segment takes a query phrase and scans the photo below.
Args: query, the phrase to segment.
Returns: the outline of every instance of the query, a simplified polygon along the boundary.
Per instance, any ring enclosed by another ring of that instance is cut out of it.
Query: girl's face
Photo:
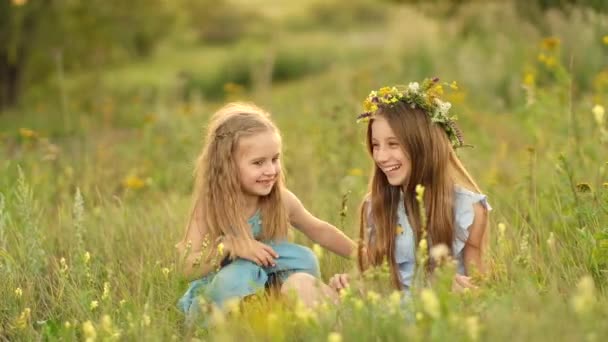
[[[389,183],[394,186],[400,186],[405,185],[411,170],[411,163],[410,159],[405,152],[404,148],[395,135],[387,120],[381,116],[376,116],[372,124],[371,135],[372,155],[377,167],[381,169],[386,176]]]
[[[242,191],[248,196],[265,196],[270,193],[280,174],[281,168],[279,157],[280,156],[281,144],[280,138],[277,133],[270,131],[262,132],[253,135],[240,138],[236,152],[236,159]]]

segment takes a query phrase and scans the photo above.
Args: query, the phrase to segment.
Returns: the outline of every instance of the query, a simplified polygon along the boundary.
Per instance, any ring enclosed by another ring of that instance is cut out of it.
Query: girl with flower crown
[[[232,103],[223,107],[212,116],[205,144],[196,164],[196,181],[193,199],[193,207],[183,240],[176,245],[183,259],[183,273],[186,277],[195,279],[179,302],[179,306],[191,318],[199,309],[196,299],[198,295],[220,307],[229,299],[249,296],[266,287],[272,279],[279,284],[281,292],[294,291],[305,304],[312,305],[324,295],[335,295],[331,289],[316,280],[320,275],[318,262],[311,250],[303,246],[286,242],[289,224],[300,230],[312,240],[338,254],[347,257],[354,253],[355,244],[337,228],[315,217],[308,212],[296,196],[285,187],[281,169],[281,138],[278,130],[265,111],[251,104]]]
[[[453,280],[453,290],[459,290],[476,287],[469,276],[475,272],[484,272],[483,254],[487,234],[489,203],[455,154],[455,148],[463,146],[462,137],[454,123],[455,117],[449,114],[450,104],[439,99],[444,89],[437,79],[427,80],[421,84],[413,83],[404,88],[386,87],[371,93],[364,103],[366,112],[358,117],[367,122],[366,140],[368,151],[374,162],[374,166],[369,186],[369,193],[361,206],[360,239],[361,243],[358,253],[358,263],[361,271],[388,262],[393,287],[407,291],[412,286],[416,263],[416,249],[437,247],[452,257],[457,263],[457,273]],[[338,292],[349,285],[348,274],[337,274],[330,279],[329,285]],[[422,198],[416,198],[416,187]]]

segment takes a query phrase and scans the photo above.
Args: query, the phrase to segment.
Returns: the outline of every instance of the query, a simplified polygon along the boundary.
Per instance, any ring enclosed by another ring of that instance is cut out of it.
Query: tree
[[[60,57],[63,69],[70,70],[98,65],[105,65],[132,57],[144,56],[150,53],[156,44],[170,29],[173,23],[173,10],[166,5],[170,2],[159,0],[89,0],[85,1],[71,0],[0,0],[0,110],[16,104],[22,91],[27,85],[46,80],[56,67]]]

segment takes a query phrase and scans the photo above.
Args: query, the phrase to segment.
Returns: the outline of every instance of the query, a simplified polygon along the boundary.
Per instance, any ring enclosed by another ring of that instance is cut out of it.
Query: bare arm
[[[334,226],[324,221],[317,218],[308,212],[299,199],[292,193],[288,190],[284,190],[283,196],[288,210],[290,223],[296,228],[302,232],[313,241],[335,253],[345,257],[349,257],[353,255],[356,247],[355,243],[342,232]]]
[[[485,207],[480,203],[476,203],[474,206],[474,220],[469,229],[469,235],[464,248],[464,258],[465,268],[468,275],[474,274],[476,272],[484,274],[486,270],[484,260],[483,260],[486,244],[488,213]]]

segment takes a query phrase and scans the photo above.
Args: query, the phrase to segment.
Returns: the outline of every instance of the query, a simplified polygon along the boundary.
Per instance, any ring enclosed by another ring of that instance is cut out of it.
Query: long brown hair
[[[230,241],[235,248],[242,248],[254,238],[244,213],[244,203],[235,156],[240,138],[270,131],[280,136],[279,132],[266,111],[252,104],[236,102],[226,105],[218,110],[211,118],[202,150],[197,160],[194,173],[195,183],[191,213],[185,236],[188,236],[188,230],[197,226],[208,241],[216,241],[220,236]],[[287,214],[281,196],[285,184],[282,172],[269,194],[259,198],[259,209],[263,219],[260,239],[265,240],[281,239],[287,237]]]
[[[402,189],[405,209],[416,239],[416,247],[421,238],[422,225],[419,206],[415,197],[415,188],[419,184],[425,187],[424,202],[426,214],[426,228],[428,236],[433,245],[445,244],[450,251],[454,237],[454,184],[480,192],[478,188],[456,156],[445,132],[439,125],[432,123],[427,114],[420,109],[411,107],[403,102],[398,102],[392,106],[380,107],[374,115],[385,118],[411,162],[412,167],[405,184],[401,186],[392,186],[383,172],[376,164],[369,184],[369,193],[361,208],[360,240],[362,245],[358,254],[359,268],[363,270],[370,266],[378,266],[387,260],[394,285],[398,289],[402,288],[394,258],[397,214]],[[373,118],[368,124],[366,140],[368,151],[373,158],[372,135]],[[366,235],[366,229],[372,223],[375,227],[374,243],[368,243],[369,239]],[[374,222],[368,222],[368,209],[371,213],[369,218]]]

